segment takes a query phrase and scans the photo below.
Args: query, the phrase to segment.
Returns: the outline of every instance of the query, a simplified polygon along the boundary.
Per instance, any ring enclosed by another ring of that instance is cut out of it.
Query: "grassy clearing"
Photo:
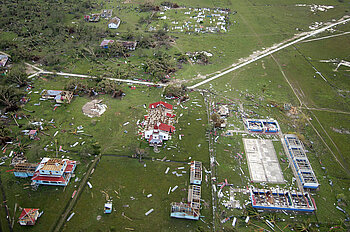
[[[313,123],[322,133],[327,142],[332,149],[335,154],[337,155],[340,160],[348,165],[350,164],[349,159],[350,159],[348,151],[348,143],[350,136],[346,132],[350,126],[349,123],[349,115],[340,114],[327,112],[313,111],[314,116],[313,116]],[[315,115],[320,122],[322,126],[330,137],[331,137],[333,141],[339,150],[336,149],[329,139],[325,134],[323,130],[314,117]],[[340,153],[343,157],[343,160],[340,156]]]
[[[195,231],[199,226],[207,228],[203,221],[194,222],[169,218],[170,202],[180,201],[187,196],[188,180],[188,165],[147,160],[141,163],[134,159],[115,157],[105,155],[98,165],[91,179],[92,189],[86,187],[73,211],[77,214],[64,226],[64,231],[122,231],[126,227],[147,231]],[[282,109],[283,103],[299,104],[274,61],[269,56],[204,86],[217,94],[216,101],[229,102],[222,97],[231,98],[235,103],[231,109],[237,111],[240,104],[251,117],[273,117],[280,123],[283,132],[297,132],[304,135],[309,152],[308,157],[321,185],[320,191],[312,193],[318,208],[316,216],[274,214],[280,228],[309,219],[320,224],[320,231],[326,231],[340,219],[344,219],[344,214],[335,208],[335,203],[350,212],[348,200],[337,203],[340,194],[348,195],[349,178],[339,166],[309,125],[302,124],[302,120],[290,118]],[[81,156],[83,140],[88,145],[98,142],[103,154],[132,156],[136,147],[147,148],[147,144],[138,134],[136,123],[146,112],[142,105],[161,100],[161,89],[138,86],[135,91],[123,86],[126,96],[123,100],[113,99],[108,96],[100,96],[109,108],[99,119],[91,119],[81,114],[81,107],[91,99],[77,96],[70,105],[62,106],[53,111],[53,102],[43,102],[37,107],[39,95],[32,92],[30,103],[24,107],[29,110],[35,110],[30,119],[49,121],[54,118],[56,129],[48,125],[44,132],[52,136],[58,130],[56,138],[39,134],[40,141],[31,141],[19,133],[20,129],[11,125],[12,132],[24,143],[32,146],[25,154],[31,162],[38,161],[40,157],[55,155],[54,139],[66,150],[72,151],[67,154],[73,159],[80,161],[75,176],[81,178],[86,170],[91,158]],[[336,5],[333,10],[311,14],[308,7],[295,7],[296,1],[285,3],[273,1],[225,1],[193,0],[190,5],[194,7],[227,7],[237,11],[229,32],[222,34],[189,35],[181,33],[173,33],[177,38],[175,47],[163,51],[172,54],[182,52],[207,51],[214,54],[207,66],[187,64],[175,74],[178,79],[191,79],[199,74],[209,74],[229,66],[240,58],[248,56],[254,51],[292,37],[299,29],[309,31],[308,26],[317,21],[328,21],[342,17],[347,12],[346,4],[333,0],[319,1],[319,4]],[[274,54],[299,96],[308,106],[332,108],[345,111],[349,110],[348,98],[338,95],[349,90],[349,83],[346,70],[342,68],[335,74],[333,64],[318,62],[323,59],[348,59],[349,48],[343,45],[350,40],[347,36],[296,45],[300,52],[291,47]],[[200,160],[209,170],[208,145],[205,135],[208,128],[202,96],[194,91],[189,102],[182,104],[186,109],[177,106],[175,112],[179,117],[175,134],[158,155],[151,150],[148,157],[163,158],[180,161]],[[14,178],[13,174],[5,172],[10,167],[0,166],[2,178],[11,215],[16,202],[22,207],[38,207],[45,212],[35,227],[20,227],[15,223],[15,231],[50,231],[61,213],[75,188],[74,178],[67,188],[41,187],[35,192],[25,188],[30,180]],[[249,173],[244,154],[241,162],[234,156],[244,151],[241,134],[230,137],[219,137],[216,147],[218,166],[216,179],[220,182],[226,178],[237,187],[244,188],[249,184]],[[125,61],[140,69],[144,54],[152,55],[154,50],[136,50],[128,59],[97,59],[101,63],[83,58],[69,58],[64,70],[70,72],[97,75],[104,74],[106,70],[112,73],[118,68],[131,68]],[[348,117],[341,114],[313,111],[339,148],[345,159],[349,163],[348,141],[349,135],[336,133],[332,128],[349,130]],[[150,13],[135,13],[134,8],[140,2],[132,1],[129,5],[118,2],[103,4],[101,8],[114,8],[114,14],[123,19],[119,30],[109,32],[125,34],[143,29],[136,25],[140,17],[148,17]],[[47,77],[35,81],[35,92],[44,89],[62,89],[68,79]],[[210,206],[201,210],[206,222],[211,222],[211,191],[208,185],[203,183],[202,197]],[[244,210],[227,211],[220,203],[220,210],[225,210],[227,216],[234,215],[239,217],[237,231],[252,231],[253,225],[247,226],[243,221]],[[104,190],[113,198],[115,211],[110,215],[103,215]],[[280,161],[287,184],[282,186],[292,186],[292,175],[287,163]],[[229,118],[230,129],[243,127],[240,117],[234,115]],[[93,137],[76,136],[68,132],[83,124],[85,132]],[[169,174],[178,166],[185,166],[186,175],[179,177]],[[273,142],[279,159],[286,159],[280,142]],[[335,151],[322,129],[313,119],[313,124],[330,147]],[[319,77],[313,78],[315,71],[311,65],[315,66],[328,79],[328,84]],[[219,232],[223,227],[230,228],[229,222],[221,226],[222,215],[215,215]],[[8,231],[3,209],[0,213],[2,230]],[[248,202],[248,195],[236,194],[242,205]],[[2,39],[11,40],[15,35],[1,33]],[[167,194],[169,186],[180,186],[174,193]],[[27,119],[21,119],[22,130],[29,127]],[[252,218],[254,224],[267,228],[262,221]],[[103,28],[107,27],[107,22],[102,20],[96,26]],[[67,17],[64,22],[71,24],[72,20],[82,22],[82,18],[77,20]],[[154,212],[147,217],[143,213],[154,207]],[[348,25],[336,27],[338,31],[348,30]],[[176,1],[180,5],[190,6],[187,1]],[[148,77],[139,70],[135,77]],[[69,146],[78,141],[79,145],[73,149]],[[166,167],[172,167],[168,174],[164,174]],[[134,221],[121,217],[122,212]],[[127,6],[117,11],[116,5]],[[102,38],[95,38],[96,47]],[[145,196],[150,193],[154,194],[150,199]],[[277,103],[278,107],[271,107],[271,103]],[[183,133],[182,141],[177,137]],[[98,214],[103,217],[97,222]],[[42,149],[48,145],[48,152]],[[123,126],[126,121],[131,123]],[[269,212],[260,215],[267,216]],[[241,173],[239,166],[245,174]]]
[[[25,154],[30,162],[38,162],[40,157],[55,157],[55,139],[57,139],[58,146],[62,146],[63,150],[68,150],[70,153],[59,153],[59,157],[63,155],[80,162],[75,173],[77,178],[81,179],[89,163],[90,157],[82,156],[82,152],[85,147],[97,142],[101,146],[103,150],[114,145],[114,141],[119,142],[117,147],[126,146],[135,147],[139,144],[135,141],[136,131],[133,127],[130,127],[130,136],[124,138],[124,129],[122,125],[125,121],[130,120],[130,112],[140,119],[142,112],[138,110],[143,103],[150,103],[159,100],[161,89],[150,89],[147,87],[141,87],[134,90],[125,87],[126,96],[123,100],[113,99],[108,96],[101,97],[108,106],[107,112],[99,118],[92,119],[82,114],[81,107],[91,99],[84,97],[75,97],[71,104],[62,106],[53,111],[54,103],[47,101],[41,102],[40,106],[33,105],[39,102],[39,94],[33,93],[38,90],[40,94],[42,89],[59,89],[67,83],[67,79],[57,77],[49,80],[37,80],[31,96],[31,101],[24,107],[29,110],[35,110],[35,113],[29,115],[25,111],[31,121],[40,121],[44,122],[44,133],[51,135],[50,137],[43,134],[39,134],[40,141],[31,141],[19,131],[28,128],[33,128],[25,118],[18,120],[22,128],[12,127],[13,133],[17,134],[19,141],[25,144],[30,144],[31,148]],[[38,231],[36,230],[48,231],[50,230],[63,210],[67,202],[78,183],[74,183],[74,177],[63,193],[63,187],[40,186],[38,190],[34,192],[28,189],[22,190],[30,184],[30,179],[21,179],[15,178],[12,172],[3,172],[10,167],[1,166],[2,180],[6,193],[8,205],[12,216],[15,203],[22,207],[37,207],[44,211],[44,216],[38,220],[38,224],[34,227],[27,227],[26,230]],[[84,125],[84,133],[93,135],[93,138],[80,135],[74,135],[68,132],[75,130],[78,125]],[[47,123],[47,122],[54,118],[54,128]],[[79,145],[73,148],[69,146],[79,141]],[[2,221],[2,227],[6,230],[6,221]],[[15,223],[14,230],[19,230],[20,226]],[[135,102],[134,106],[129,105],[130,101]],[[55,138],[53,135],[57,130],[59,132]],[[18,217],[19,213],[17,208],[15,219]],[[106,132],[107,132],[110,139],[106,139]],[[42,150],[47,146],[48,151]],[[8,156],[10,149],[6,153]],[[87,142],[82,145],[82,142]]]
[[[183,166],[188,173],[188,165],[169,163],[147,161],[143,164],[135,160],[125,158],[107,157],[105,156],[99,164],[98,168],[90,181],[93,186],[93,189],[86,188],[81,198],[73,211],[77,214],[74,217],[70,222],[66,224],[64,231],[107,231],[113,228],[117,231],[122,231],[125,227],[134,228],[137,230],[150,231],[154,230],[159,231],[175,231],[181,230],[192,231],[199,226],[204,226],[203,222],[180,220],[170,218],[170,203],[174,201],[180,201],[187,197],[188,181],[188,174],[178,178],[170,173],[178,167]],[[106,201],[104,194],[99,191],[106,191],[113,199],[114,212],[108,216],[103,214],[103,206]],[[202,198],[209,203],[210,195],[210,191],[208,187],[204,185],[202,191]],[[200,211],[206,218],[210,218],[210,208]],[[167,194],[169,187],[174,187],[176,184],[180,187],[172,193]],[[146,217],[144,213],[153,207],[154,211]],[[134,221],[130,221],[122,216],[123,212]],[[98,215],[102,215],[102,219],[99,221],[95,220]],[[170,170],[167,175],[163,172],[170,166]],[[147,194],[152,194],[152,197],[147,198]],[[118,191],[118,196],[114,191]]]
[[[146,112],[141,105],[129,111],[129,115],[123,116],[131,123],[119,130],[119,134],[109,133],[110,139],[100,144],[105,148],[103,153],[109,154],[103,157],[90,182],[94,185],[93,189],[86,188],[74,211],[77,215],[65,226],[65,231],[86,231],[90,229],[94,231],[105,231],[114,227],[118,231],[128,227],[149,231],[153,229],[160,231],[187,230],[193,231],[199,226],[207,226],[202,222],[193,222],[172,219],[169,217],[170,211],[170,203],[174,201],[180,201],[187,196],[189,165],[146,160],[143,164],[133,159],[114,157],[108,155],[132,155],[134,151],[131,146],[148,147],[146,142],[137,138],[135,126],[137,120],[141,119]],[[182,114],[175,126],[177,131],[171,140],[166,143],[158,154],[150,151],[149,157],[160,158],[166,157],[171,160],[182,161],[198,160],[203,162],[205,167],[209,169],[208,146],[205,140],[206,120],[206,114],[201,97],[198,93],[191,93],[191,100],[182,105],[189,109],[185,109],[178,106],[175,112],[178,116]],[[203,206],[202,213],[208,223],[211,217],[210,200],[210,189],[208,184],[202,184],[202,197],[209,205]],[[106,191],[113,198],[116,211],[109,215],[103,215],[104,197],[100,190]],[[186,173],[180,178],[170,173],[176,168],[184,165]],[[168,196],[167,192],[170,186],[174,187],[176,184],[180,187]],[[143,214],[153,207],[156,211],[147,217]],[[132,222],[121,216],[121,212],[125,212],[128,217],[133,218]],[[168,175],[163,174],[167,167],[171,168]],[[101,221],[95,222],[97,215],[102,215]],[[144,196],[150,193],[154,195],[149,199]],[[120,199],[115,196],[114,190],[118,191]],[[183,135],[182,140],[177,139],[179,134]],[[128,130],[126,135],[122,130]],[[131,201],[131,196],[137,199]],[[153,223],[146,223],[149,219]],[[131,207],[122,207],[128,205]]]

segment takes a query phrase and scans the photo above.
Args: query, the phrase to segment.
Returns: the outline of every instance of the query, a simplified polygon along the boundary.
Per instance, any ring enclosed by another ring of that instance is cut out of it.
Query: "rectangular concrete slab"
[[[284,183],[284,179],[273,144],[271,140],[251,139],[245,139],[244,137],[243,141],[247,158],[250,175],[252,181],[255,182],[281,183]]]

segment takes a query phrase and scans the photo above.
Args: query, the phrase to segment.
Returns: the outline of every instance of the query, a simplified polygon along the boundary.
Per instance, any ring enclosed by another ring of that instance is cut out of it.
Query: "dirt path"
[[[302,100],[301,100],[296,92],[295,88],[293,87],[285,74],[280,64],[275,58],[276,57],[272,56],[273,59],[277,65],[284,78],[292,90],[294,94],[298,100],[299,104],[299,106],[300,108],[303,104]]]
[[[350,112],[337,110],[336,109],[322,108],[303,107],[301,108],[307,109],[313,111],[322,111],[326,112],[333,113],[345,114],[350,115]]]
[[[348,34],[350,34],[350,32],[346,32],[342,33],[333,35],[327,36],[322,37],[308,40],[303,41],[302,43],[310,42],[315,41],[326,39],[340,36]]]
[[[48,71],[41,70],[29,76],[28,78],[31,78],[40,74],[54,75],[63,76],[75,77],[86,78],[96,79],[98,77],[81,74],[77,74],[69,73],[57,72],[59,73]],[[126,79],[110,78],[106,78],[106,79],[115,81],[129,83],[133,84],[150,85],[166,86],[166,84],[161,83],[157,83],[142,81],[138,81]],[[30,65],[29,63],[28,65]]]
[[[101,157],[101,153],[100,155],[98,155],[90,166],[86,173],[87,173],[81,181],[80,185],[77,190],[75,197],[68,202],[66,208],[60,217],[59,221],[56,224],[53,230],[51,231],[58,232],[59,232],[66,222],[68,216],[73,208],[84,188],[85,187],[89,177],[90,177],[92,169],[96,166]]]
[[[237,63],[236,63],[230,66],[233,67],[228,69],[224,71],[223,71],[218,74],[203,81],[194,85],[189,87],[191,89],[197,88],[198,87],[209,82],[229,73],[247,65],[265,57],[281,50],[295,44],[300,42],[312,36],[316,35],[325,31],[328,29],[338,25],[346,23],[350,21],[350,18],[346,18],[348,19],[343,19],[324,27],[307,33],[303,33],[299,34],[288,40],[282,42],[276,45],[274,45],[262,51],[259,51],[254,53],[248,57],[244,59],[242,59]],[[287,43],[286,42],[286,41],[292,41]]]
[[[297,89],[294,88],[289,81],[282,68],[278,61],[272,56],[272,57],[278,66],[280,70],[286,81],[292,90],[294,94],[298,100],[300,105],[299,106],[300,109],[304,108],[305,109],[309,110],[320,126],[323,131],[332,143],[334,147],[335,147],[343,162],[342,163],[328,145],[322,136],[309,119],[305,114],[301,111],[303,115],[304,115],[308,122],[316,133],[327,148],[334,158],[345,171],[346,173],[350,175],[350,171],[349,170],[342,154],[332,139],[323,127],[322,125],[316,116],[312,112],[312,110],[329,111],[327,112],[337,113],[341,113],[350,114],[350,112],[347,112],[329,109],[321,108],[309,108],[299,97],[297,93]]]

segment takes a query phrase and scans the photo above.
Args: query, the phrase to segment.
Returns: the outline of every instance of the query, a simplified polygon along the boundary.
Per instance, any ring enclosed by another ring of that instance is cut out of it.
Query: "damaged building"
[[[317,189],[319,186],[319,184],[308,159],[306,155],[304,147],[302,143],[295,134],[286,134],[284,137],[285,148],[287,149],[286,153],[287,153],[292,164],[292,169],[295,176],[299,185],[303,188],[310,189]]]
[[[48,158],[43,158],[42,160],[36,169],[34,175],[31,180],[34,184],[43,185],[67,186],[69,182],[76,167],[76,161],[66,159]]]
[[[163,141],[170,140],[171,136],[175,131],[175,127],[173,126],[175,122],[175,114],[173,114],[173,105],[160,101],[159,102],[153,103],[149,105],[148,115],[145,116],[145,119],[142,124],[144,129],[143,135],[149,142],[149,146],[158,146],[162,145]]]
[[[187,203],[181,202],[180,203],[176,202],[171,203],[171,211],[170,216],[175,218],[195,220],[199,220],[200,215],[201,199],[201,192],[202,170],[202,163],[197,161],[192,161],[190,168],[190,184],[188,192]]]
[[[69,91],[57,90],[43,90],[41,94],[42,99],[55,100],[57,104],[58,103],[70,103],[73,98],[73,93]]]
[[[271,210],[285,210],[299,212],[306,212],[311,213],[315,211],[316,207],[315,202],[308,192],[299,192],[286,190],[276,189],[258,189],[250,188],[250,193],[251,203],[254,209]]]
[[[243,118],[244,124],[249,132],[268,133],[277,133],[281,130],[280,129],[278,122],[275,120],[271,119],[265,120],[267,119],[244,119]]]
[[[119,43],[125,48],[131,51],[135,50],[137,45],[137,42],[135,41],[124,41],[120,40],[114,41],[116,40],[109,40],[105,39],[101,42],[100,46],[103,48],[108,49],[110,44],[114,43],[115,42]]]
[[[114,17],[109,21],[108,28],[113,29],[117,29],[119,26],[121,22],[120,18],[116,17]]]

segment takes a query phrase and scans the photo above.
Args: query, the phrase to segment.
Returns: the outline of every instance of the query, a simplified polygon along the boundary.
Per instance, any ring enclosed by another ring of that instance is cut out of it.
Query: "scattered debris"
[[[155,210],[153,208],[151,209],[144,214],[147,216]]]
[[[82,108],[83,113],[89,117],[98,117],[100,116],[106,111],[107,107],[105,104],[102,104],[102,100],[99,100],[95,99],[90,102],[86,103]]]
[[[177,185],[175,186],[171,189],[171,192],[173,192],[179,187]]]

